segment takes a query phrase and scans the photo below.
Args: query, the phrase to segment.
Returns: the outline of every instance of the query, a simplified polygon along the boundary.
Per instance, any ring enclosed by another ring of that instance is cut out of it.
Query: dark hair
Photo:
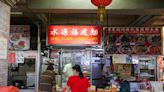
[[[81,67],[78,65],[76,65],[72,67],[72,69],[77,71],[78,73],[79,71],[79,76],[80,78],[84,78],[84,76],[81,70]]]
[[[54,67],[52,65],[48,65],[47,70],[54,70]]]

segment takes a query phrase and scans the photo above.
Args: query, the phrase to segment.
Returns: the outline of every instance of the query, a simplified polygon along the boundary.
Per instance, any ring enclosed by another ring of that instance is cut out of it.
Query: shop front
[[[162,35],[161,28],[149,28],[139,27],[135,28],[117,27],[104,27],[102,32],[102,28],[99,26],[93,26],[71,25],[51,25],[48,27],[47,40],[47,49],[42,51],[40,61],[38,61],[38,51],[30,50],[30,34],[28,30],[30,30],[28,25],[12,25],[11,30],[9,44],[8,60],[6,60],[10,63],[9,70],[9,84],[11,84],[18,87],[22,90],[26,90],[33,91],[36,87],[36,83],[37,78],[40,79],[40,76],[38,76],[36,70],[40,69],[38,74],[42,74],[46,69],[48,65],[53,65],[54,69],[56,73],[56,89],[60,91],[66,84],[68,77],[69,72],[65,67],[70,64],[72,66],[76,64],[80,65],[82,69],[84,74],[90,81],[93,89],[97,88],[99,90],[117,90],[121,92],[125,90],[128,92],[134,92],[138,90],[163,90],[163,84],[161,80],[163,80],[163,66],[162,45]],[[42,64],[38,67],[37,66],[38,64]],[[103,35],[103,41],[101,35]],[[104,45],[102,48],[102,44]]]
[[[65,67],[71,65],[79,64],[82,68],[84,74],[90,81],[93,86],[91,89],[106,90],[117,90],[121,92],[134,92],[139,90],[144,91],[149,91],[162,92],[163,86],[162,82],[164,79],[163,75],[164,69],[163,59],[164,51],[163,37],[164,33],[160,27],[164,25],[162,21],[163,17],[162,0],[156,1],[150,0],[150,2],[143,1],[139,3],[138,1],[122,0],[118,0],[112,1],[111,6],[105,8],[106,4],[102,7],[100,3],[93,7],[93,0],[80,0],[76,2],[69,0],[64,1],[50,0],[47,1],[43,0],[0,0],[0,42],[0,86],[4,86],[13,85],[20,88],[21,92],[27,89],[29,92],[38,91],[40,80],[40,76],[46,69],[48,65],[53,65],[56,73],[56,88],[60,91],[66,84],[69,72]],[[97,6],[99,8],[100,22],[97,16]],[[59,24],[79,24],[77,25],[57,25]],[[48,24],[58,24],[56,25],[49,25],[48,30],[46,29]],[[102,29],[99,25],[104,26],[112,26],[110,27],[105,27]],[[133,27],[134,26],[150,26],[148,27]],[[86,5],[81,6],[82,2]],[[37,28],[30,29],[35,26]],[[131,27],[125,27],[130,25]],[[10,30],[10,36],[8,35]],[[122,27],[115,27],[120,26]]]
[[[163,82],[161,81],[163,68],[163,58],[161,58],[162,52],[162,39],[161,32],[162,34],[161,28],[157,28],[139,27],[129,27],[131,28],[125,27],[104,27],[104,34],[105,38],[104,43],[104,56],[105,62],[110,62],[105,68],[109,70],[104,70],[107,81],[107,85],[111,85],[121,92],[136,92],[140,91],[157,92],[163,92]]]
[[[65,87],[67,80],[67,74],[65,70],[65,66],[69,64],[73,65],[78,64],[82,67],[83,72],[90,81],[92,86],[91,89],[95,90],[96,87],[98,91],[99,90],[116,90],[122,92],[133,92],[146,90],[151,91],[161,90],[162,92],[163,88],[162,78],[163,76],[163,59],[161,50],[162,42],[161,28],[157,28],[139,27],[135,28],[131,27],[132,28],[120,27],[103,27],[103,49],[100,44],[101,40],[100,38],[101,30],[100,26],[87,26],[57,25],[50,25],[48,30],[47,45],[51,48],[47,50],[47,55],[42,57],[41,72],[42,72],[46,69],[47,65],[52,64],[57,72],[56,79],[56,85],[57,91]]]
[[[92,62],[98,60],[99,63],[101,64],[100,58],[97,53],[98,52],[101,52],[101,56],[102,54],[102,49],[101,47],[101,51],[98,50],[98,47],[100,50],[101,42],[101,27],[99,26],[93,26],[75,25],[51,25],[48,27],[47,44],[50,49],[46,50],[46,51],[48,54],[44,56],[42,56],[41,73],[44,72],[47,66],[47,65],[52,64],[54,67],[57,74],[56,77],[56,86],[57,90],[61,90],[62,88],[66,86],[66,83],[69,76],[71,76],[72,68],[72,66],[76,64],[80,65],[82,69],[85,76],[92,82],[93,77],[92,74],[93,69],[92,66],[93,65]],[[69,67],[71,69],[68,69],[68,65]],[[101,72],[101,69],[98,70]],[[99,59],[94,59],[97,58]]]

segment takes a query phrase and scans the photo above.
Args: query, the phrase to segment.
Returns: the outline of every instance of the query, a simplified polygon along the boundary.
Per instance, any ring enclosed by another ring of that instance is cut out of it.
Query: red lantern
[[[98,6],[98,12],[100,16],[100,21],[103,22],[103,17],[105,13],[105,7],[109,5],[110,3],[111,5],[112,0],[91,0],[92,4],[95,4],[93,5]]]

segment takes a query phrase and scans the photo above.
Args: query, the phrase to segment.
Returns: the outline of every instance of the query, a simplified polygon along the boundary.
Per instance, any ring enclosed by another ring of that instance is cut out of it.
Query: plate
[[[138,43],[145,43],[147,38],[147,36],[140,34],[135,37],[135,42]]]
[[[108,38],[108,42],[111,43],[115,43],[117,39],[116,34],[110,34]]]
[[[117,46],[113,44],[111,44],[106,48],[106,52],[110,54],[114,54],[117,53]]]
[[[139,44],[134,47],[134,52],[137,54],[146,54],[148,50],[147,51],[147,47],[143,44]]]
[[[153,44],[157,44],[161,42],[161,36],[156,34],[157,35],[153,35],[149,37],[148,38],[148,42]]]
[[[154,54],[161,54],[161,47],[157,45],[153,45],[149,47],[149,53]]]
[[[21,34],[12,34],[10,37],[10,42],[14,43],[20,40],[21,38]]]
[[[132,46],[128,45],[123,45],[119,47],[119,52],[122,54],[132,54],[133,51]]]
[[[132,36],[128,34],[123,34],[119,36],[117,40],[117,43],[130,43],[132,40]]]
[[[22,39],[18,41],[14,46],[15,49],[20,50],[28,49],[28,44],[26,39]]]

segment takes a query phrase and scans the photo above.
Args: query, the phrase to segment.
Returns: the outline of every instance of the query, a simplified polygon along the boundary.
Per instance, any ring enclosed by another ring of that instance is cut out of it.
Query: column
[[[7,85],[8,77],[8,66],[7,59],[8,43],[9,36],[10,24],[10,6],[7,5],[0,1],[0,86],[5,86]]]

